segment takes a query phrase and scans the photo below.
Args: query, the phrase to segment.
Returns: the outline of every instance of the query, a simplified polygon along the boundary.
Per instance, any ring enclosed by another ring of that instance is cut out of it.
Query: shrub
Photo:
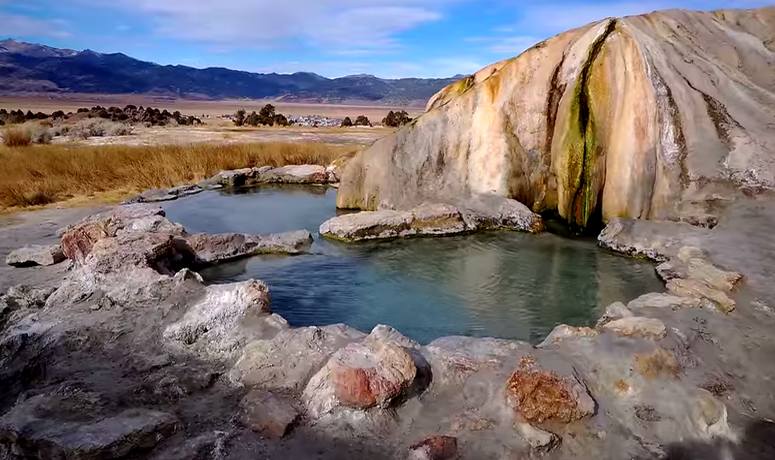
[[[61,134],[66,135],[73,139],[86,139],[90,137],[116,136],[131,135],[133,131],[131,126],[126,124],[113,122],[101,119],[88,118],[79,121],[72,126],[63,126],[60,130]]]
[[[363,115],[359,115],[356,119],[354,125],[357,126],[372,126],[371,122],[370,121],[367,116]]]
[[[289,122],[287,118],[282,114],[275,114],[273,120],[275,125],[280,126],[288,126]]]
[[[3,144],[9,147],[20,147],[29,146],[32,142],[32,136],[30,130],[24,127],[8,127],[3,130]]]
[[[243,126],[245,123],[246,115],[246,111],[243,109],[239,109],[235,114],[233,120],[234,124],[237,126]]]
[[[403,110],[395,112],[391,110],[386,117],[382,120],[382,124],[389,127],[398,127],[408,123],[412,120],[409,116],[407,112]]]
[[[349,127],[353,126],[353,123],[350,117],[345,117],[342,121],[340,127]]]

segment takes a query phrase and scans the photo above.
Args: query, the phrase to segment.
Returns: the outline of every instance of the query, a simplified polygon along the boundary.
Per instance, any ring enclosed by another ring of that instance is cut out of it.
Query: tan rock
[[[278,395],[258,390],[249,392],[242,400],[240,404],[241,410],[240,418],[243,424],[255,432],[269,438],[278,439],[284,437],[293,427],[300,417],[300,413],[290,401]]]
[[[657,349],[650,353],[643,353],[634,355],[634,369],[642,376],[647,379],[664,378],[675,378],[680,371],[680,367],[673,353],[658,347]]]
[[[722,291],[713,288],[701,281],[693,279],[675,279],[668,282],[666,286],[669,292],[675,295],[685,297],[703,298],[711,301],[722,313],[729,313],[735,310],[737,303]]]
[[[607,306],[604,313],[598,321],[596,326],[599,327],[611,321],[627,317],[633,316],[632,311],[621,302],[615,302]]]
[[[654,318],[638,317],[624,317],[607,323],[602,326],[603,331],[609,331],[621,336],[646,338],[647,339],[660,339],[666,336],[666,327],[662,321]]]
[[[702,301],[694,297],[685,297],[673,295],[665,293],[647,293],[633,300],[628,303],[628,309],[633,310],[644,308],[698,308],[702,306]]]
[[[593,337],[598,335],[597,331],[588,327],[576,327],[562,324],[555,327],[551,332],[537,347],[540,348],[546,347],[560,342],[567,339],[582,337]]]

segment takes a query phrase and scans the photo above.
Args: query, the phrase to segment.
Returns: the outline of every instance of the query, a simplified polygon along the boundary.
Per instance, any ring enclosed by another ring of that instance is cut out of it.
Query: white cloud
[[[42,36],[56,38],[66,38],[71,36],[71,33],[67,31],[65,22],[60,20],[40,20],[25,16],[4,13],[0,12],[0,34],[7,37],[17,37]]]
[[[399,47],[394,35],[424,23],[439,20],[442,16],[443,6],[461,0],[298,0],[294,1],[262,0],[164,0],[118,0],[117,4],[128,10],[150,15],[158,34],[172,38],[197,41],[211,45],[235,47],[275,47],[297,43],[318,45],[322,48],[364,50],[383,50]]]

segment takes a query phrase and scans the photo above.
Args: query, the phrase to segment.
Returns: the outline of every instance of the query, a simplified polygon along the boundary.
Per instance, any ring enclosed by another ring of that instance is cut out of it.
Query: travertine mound
[[[617,217],[687,221],[694,224],[714,226],[718,203],[734,197],[737,189],[756,190],[775,187],[775,7],[752,10],[719,11],[710,13],[673,10],[617,19],[608,19],[562,34],[538,44],[515,58],[497,63],[443,89],[429,101],[427,113],[355,157],[344,171],[338,197],[338,207],[368,209],[387,208],[406,209],[426,200],[491,193],[519,200],[536,212],[555,210],[572,225],[580,227]]]

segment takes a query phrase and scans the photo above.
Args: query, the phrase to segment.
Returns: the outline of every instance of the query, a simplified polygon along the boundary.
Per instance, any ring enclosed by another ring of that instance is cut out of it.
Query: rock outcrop
[[[556,211],[572,226],[584,227],[616,217],[686,221],[694,225],[714,226],[718,205],[733,196],[739,187],[752,191],[775,187],[775,86],[772,36],[775,32],[775,7],[761,9],[709,12],[666,11],[618,19],[608,19],[567,32],[536,45],[515,58],[493,64],[443,89],[430,100],[426,114],[357,155],[344,170],[337,201],[338,207],[374,210],[380,208],[410,209],[421,202],[455,198],[461,201],[472,195],[493,194],[516,199],[535,211]]]
[[[11,252],[6,258],[6,264],[18,267],[35,266],[47,266],[56,264],[65,260],[66,258],[62,250],[61,245],[29,245]]]

